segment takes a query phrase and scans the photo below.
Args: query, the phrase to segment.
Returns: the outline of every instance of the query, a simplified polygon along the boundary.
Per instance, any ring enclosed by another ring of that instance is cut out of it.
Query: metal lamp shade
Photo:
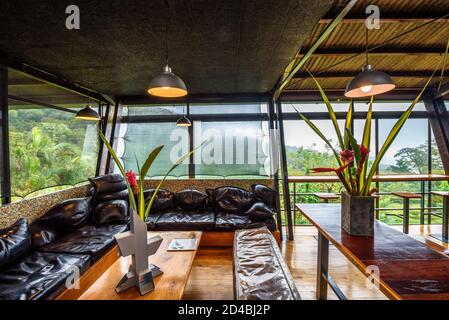
[[[188,127],[192,125],[191,121],[186,116],[182,116],[177,122],[176,125],[180,127]]]
[[[77,113],[75,117],[76,119],[94,121],[99,121],[100,119],[100,118],[99,114],[88,105],[86,107],[77,112]]]
[[[358,75],[349,82],[346,88],[345,95],[346,97],[351,98],[367,97],[376,95],[384,93],[394,89],[395,85],[391,77],[386,73],[379,71],[374,71],[371,65],[366,65]]]
[[[163,72],[151,80],[148,90],[148,94],[155,96],[169,98],[183,97],[188,94],[186,86],[183,80],[174,74],[168,65],[164,67]]]

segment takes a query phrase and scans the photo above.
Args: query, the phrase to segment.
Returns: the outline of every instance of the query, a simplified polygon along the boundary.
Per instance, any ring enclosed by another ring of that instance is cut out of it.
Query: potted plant
[[[377,171],[380,163],[383,157],[397,136],[434,75],[431,76],[422,90],[407,109],[397,121],[388,135],[384,143],[370,167],[368,161],[370,143],[373,97],[371,97],[364,127],[363,135],[360,144],[354,137],[352,133],[353,101],[350,102],[345,122],[344,133],[342,134],[338,124],[336,115],[330,102],[324,91],[318,81],[310,74],[316,84],[327,109],[338,139],[338,149],[334,147],[329,139],[304,115],[297,111],[301,119],[305,121],[312,130],[324,141],[334,154],[338,164],[339,168],[317,168],[311,169],[314,173],[333,172],[338,176],[345,190],[341,195],[342,206],[341,215],[342,228],[351,235],[358,236],[373,236],[374,232],[374,197],[371,195],[378,190],[371,188],[373,177]]]
[[[136,286],[140,294],[142,295],[154,290],[154,286],[153,277],[163,274],[161,270],[156,266],[148,264],[148,256],[154,254],[158,249],[162,241],[161,236],[156,236],[148,239],[147,232],[146,221],[158,192],[168,175],[194,152],[205,143],[204,142],[194,150],[184,155],[175,162],[158,184],[153,193],[149,201],[146,201],[144,194],[144,180],[154,161],[165,146],[161,145],[150,152],[142,167],[141,168],[136,157],[138,176],[132,171],[125,171],[116,154],[101,131],[102,130],[98,130],[99,137],[107,148],[119,170],[124,177],[126,182],[128,191],[130,208],[130,231],[116,235],[116,240],[119,247],[120,256],[132,256],[132,261],[129,270],[120,281],[116,288],[116,292],[121,292],[131,287]]]

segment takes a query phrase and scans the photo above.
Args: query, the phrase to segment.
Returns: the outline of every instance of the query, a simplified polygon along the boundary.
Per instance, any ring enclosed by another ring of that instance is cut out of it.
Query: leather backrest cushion
[[[209,189],[205,191],[209,194],[210,201],[213,207],[218,210],[230,213],[239,214],[244,214],[251,206],[255,201],[256,197],[255,197],[254,193],[248,191],[237,187],[227,186],[216,188],[213,192]]]
[[[128,188],[124,190],[111,193],[98,193],[96,194],[92,197],[95,203],[100,203],[104,201],[117,200],[124,200],[129,201]]]
[[[251,186],[253,193],[256,195],[257,199],[263,202],[272,208],[276,207],[275,206],[276,192],[272,189],[264,185],[259,184],[255,184]]]
[[[124,223],[128,222],[129,217],[128,212],[128,203],[124,200],[114,200],[110,201],[107,201],[100,204],[95,207],[92,214],[92,219],[95,223],[100,225],[107,224],[120,223]]]
[[[0,230],[0,268],[4,267],[15,261],[21,257],[29,251],[31,247],[31,238],[30,234],[27,219],[21,218],[12,225],[4,229]]]
[[[168,190],[164,189],[159,189],[156,197],[152,205],[151,212],[157,212],[165,210],[174,209],[177,207],[176,203],[175,194],[172,192]],[[155,189],[146,189],[145,191],[144,189],[145,200],[147,204],[148,204],[155,191]]]
[[[90,183],[94,188],[96,194],[101,193],[114,193],[128,189],[124,177],[120,174],[109,174],[98,177],[93,178],[89,178]]]
[[[207,202],[208,196],[204,193],[194,189],[185,189],[175,193],[176,202],[181,209],[188,210],[199,210],[207,208]]]
[[[31,241],[31,245],[33,249],[37,249],[49,244],[58,238],[56,230],[54,228],[37,223],[33,223],[30,227]]]
[[[56,205],[49,210],[35,222],[49,226],[55,229],[60,233],[64,233],[73,231],[84,225],[88,220],[91,209],[91,200],[90,196],[85,198],[78,198],[66,200]]]
[[[270,218],[272,218],[275,213],[270,207],[266,204],[262,202],[255,202],[251,207],[251,208],[246,211],[245,214],[249,216],[251,220],[260,221],[264,221]]]

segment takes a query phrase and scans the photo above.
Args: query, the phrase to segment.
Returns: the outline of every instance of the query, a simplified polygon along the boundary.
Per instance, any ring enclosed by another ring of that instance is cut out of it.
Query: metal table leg
[[[449,199],[448,197],[444,197],[443,200],[443,208],[442,227],[442,235],[443,241],[446,241],[447,243],[449,236]]]
[[[409,233],[409,221],[410,205],[410,201],[408,198],[404,198],[403,218],[403,232],[407,234]]]
[[[328,275],[328,270],[329,248],[329,242],[327,238],[325,238],[319,231],[318,238],[318,247],[317,270],[317,284],[316,293],[317,299],[322,300],[327,300],[328,282],[327,283]]]

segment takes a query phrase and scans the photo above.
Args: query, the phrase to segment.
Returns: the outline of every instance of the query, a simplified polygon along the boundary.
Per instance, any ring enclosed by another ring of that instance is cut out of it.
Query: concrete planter
[[[352,236],[361,236],[370,237],[374,236],[374,198],[369,196],[352,196],[346,192],[342,192],[341,197],[342,204],[341,219],[341,224],[343,229]]]

